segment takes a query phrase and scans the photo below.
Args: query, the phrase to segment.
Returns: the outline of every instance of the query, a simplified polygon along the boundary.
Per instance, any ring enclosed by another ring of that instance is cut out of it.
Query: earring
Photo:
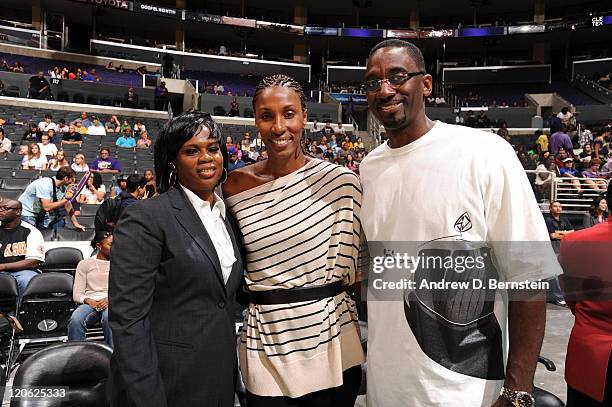
[[[306,149],[305,139],[306,137],[306,133],[305,129],[303,129],[300,141],[300,144],[303,154],[308,155],[308,153]]]
[[[168,179],[168,186],[173,186],[175,185],[177,181],[176,172],[176,168],[174,164],[174,163],[171,162],[168,164],[171,168]]]
[[[228,173],[227,169],[223,168],[223,174],[221,180],[219,181],[219,185],[220,185],[226,182],[228,177]]]

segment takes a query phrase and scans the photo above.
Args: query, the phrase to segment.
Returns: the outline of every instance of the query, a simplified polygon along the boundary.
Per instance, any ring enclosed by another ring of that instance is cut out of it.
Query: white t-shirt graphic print
[[[505,281],[535,281],[552,277],[561,272],[556,262],[551,266],[550,258],[536,259],[516,254],[506,242],[540,242],[539,251],[549,247],[549,238],[545,224],[524,171],[510,145],[497,135],[469,128],[436,122],[430,131],[414,142],[394,150],[384,143],[368,155],[360,167],[363,190],[362,221],[368,242],[434,242],[442,239],[484,243],[494,252],[499,279]],[[448,360],[447,356],[461,356],[446,335],[453,328],[437,322],[435,316],[429,316],[436,324],[422,323],[417,331],[411,328],[427,318],[410,320],[410,316],[427,314],[426,307],[417,311],[406,301],[383,301],[373,298],[371,290],[368,294],[368,406],[383,407],[455,406],[462,407],[490,406],[497,398],[502,384],[508,344],[507,329],[507,303],[504,293],[496,291],[493,312],[488,319],[489,329],[475,328],[477,334],[485,333],[483,346],[491,346],[491,352],[481,366],[472,366],[464,360]],[[462,371],[478,371],[485,370],[473,376]],[[554,259],[554,255],[550,249],[544,251]],[[444,355],[435,354],[440,349],[448,353]]]

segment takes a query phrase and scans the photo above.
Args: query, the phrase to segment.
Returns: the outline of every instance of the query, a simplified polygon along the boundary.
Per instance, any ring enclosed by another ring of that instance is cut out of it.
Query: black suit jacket
[[[168,192],[157,197],[138,202],[126,208],[115,230],[112,250],[109,289],[109,321],[113,333],[114,351],[111,366],[111,395],[114,407],[154,407],[233,406],[237,364],[234,316],[235,296],[243,278],[243,264],[238,244],[241,240],[236,222],[228,212],[226,216],[226,225],[233,243],[236,260],[228,281],[224,284],[219,261],[212,242],[195,210],[181,190],[172,187]]]

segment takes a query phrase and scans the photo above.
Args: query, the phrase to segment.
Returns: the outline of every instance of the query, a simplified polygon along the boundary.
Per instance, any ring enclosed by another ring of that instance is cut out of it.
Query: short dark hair
[[[57,172],[55,177],[59,180],[62,180],[67,177],[70,178],[75,177],[75,173],[72,169],[72,168],[65,166],[66,167],[61,167]]]
[[[147,182],[143,176],[136,174],[132,174],[125,180],[127,185],[127,191],[131,193],[135,192],[138,188],[141,188],[145,186]]]
[[[110,156],[110,148],[106,147],[102,147],[100,150],[100,155],[103,151],[107,151],[109,154]]]
[[[171,119],[164,125],[160,131],[157,141],[154,146],[154,167],[158,193],[164,193],[172,186],[170,178],[171,173],[174,169],[176,158],[181,147],[184,144],[205,127],[210,131],[210,138],[214,139],[218,144],[223,157],[223,167],[227,172],[229,159],[225,140],[218,125],[213,119],[210,114],[193,109],[185,112]],[[176,183],[177,179],[172,181]]]
[[[369,57],[370,57],[377,51],[383,48],[392,47],[400,48],[404,48],[408,53],[416,65],[418,70],[426,72],[425,62],[424,57],[420,49],[414,44],[410,42],[398,39],[388,39],[383,41],[382,41],[376,45],[370,50]]]
[[[102,243],[101,242],[112,234],[110,231],[106,230],[100,230],[96,232],[92,240],[91,241],[91,246],[95,249],[99,243],[100,244]]]

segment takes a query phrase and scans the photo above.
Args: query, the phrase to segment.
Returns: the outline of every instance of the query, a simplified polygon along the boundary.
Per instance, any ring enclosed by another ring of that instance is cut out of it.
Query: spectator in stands
[[[578,156],[583,166],[583,168],[588,168],[590,162],[592,158],[593,152],[591,143],[587,143],[583,145],[582,146],[583,150]]]
[[[553,159],[550,155],[546,155],[543,160],[539,162],[536,168],[536,175],[535,179],[536,191],[538,198],[543,197],[541,198],[551,199],[551,189],[552,183],[555,178],[556,171],[557,169]]]
[[[50,77],[53,79],[61,79],[61,72],[59,69],[59,67],[55,66],[51,72],[50,70]]]
[[[321,130],[319,128],[319,124],[317,120],[318,119],[313,119],[313,123],[311,129],[310,128],[310,133],[313,134],[317,133]]]
[[[244,134],[241,144],[241,150],[244,151],[249,151],[249,149],[252,143],[251,141],[250,132],[249,134],[248,132]]]
[[[53,129],[55,132],[57,129],[57,124],[52,121],[53,118],[51,114],[45,114],[44,119],[44,120],[39,123],[38,126],[39,130],[43,133],[46,133],[49,129]]]
[[[97,116],[92,116],[92,120],[93,120],[92,124],[87,128],[87,134],[90,135],[96,135],[105,136],[106,132],[105,128],[99,120]]]
[[[93,172],[89,178],[87,179],[87,183],[77,198],[77,202],[84,204],[100,204],[104,201],[105,197],[106,191],[105,185],[103,184],[101,175],[97,172]]]
[[[107,133],[111,133],[120,132],[121,123],[119,121],[117,117],[113,115],[112,117],[108,118],[105,124],[105,129]]]
[[[79,122],[81,122],[81,125],[87,128],[93,123],[89,120],[87,112],[82,112],[80,116],[80,118],[78,118],[72,121],[70,124],[75,124],[75,125]]]
[[[51,143],[51,140],[49,135],[47,134],[43,134],[41,138],[41,143],[38,143],[39,149],[42,155],[48,157],[46,158],[53,157],[56,155],[58,150],[55,144]]]
[[[583,146],[588,143],[589,144],[593,142],[593,136],[592,132],[588,129],[587,125],[582,124],[581,129],[578,139],[578,144],[579,146]]]
[[[589,210],[589,216],[584,225],[585,228],[591,227],[605,222],[608,218],[609,215],[606,196],[599,196],[594,198],[593,202]]]
[[[525,170],[535,170],[536,168],[536,164],[534,160],[530,158],[526,152],[525,151],[521,151],[518,155],[519,160],[521,164]]]
[[[610,131],[602,128],[602,133],[596,136],[594,142],[594,157],[602,159],[608,156],[609,152],[612,152],[612,150],[610,147],[610,142],[612,141],[610,135]]]
[[[22,203],[13,199],[2,199],[0,203],[0,248],[0,273],[10,275],[16,279],[18,294],[19,303],[30,280],[38,274],[36,271],[45,260],[44,245],[44,240],[41,232],[20,218],[22,214]]]
[[[38,99],[47,100],[52,97],[50,91],[50,85],[48,81],[44,78],[44,74],[41,70],[37,75],[33,76],[29,79],[29,85],[28,98],[33,99]]]
[[[571,121],[573,117],[573,114],[569,111],[568,107],[563,107],[559,113],[558,112],[557,116],[561,121],[562,124],[566,126],[567,129],[569,129],[571,125]]]
[[[81,133],[77,131],[75,125],[71,124],[71,125],[67,127],[69,128],[68,132],[63,133],[61,141],[61,145],[68,144],[66,145],[73,144],[82,145],[83,141],[83,138]]]
[[[559,252],[560,244],[562,238],[567,235],[574,232],[574,228],[568,219],[564,216],[562,216],[563,208],[561,202],[557,201],[552,201],[549,207],[550,211],[549,215],[545,215],[545,221],[555,254]],[[548,300],[556,303],[560,305],[567,305],[563,297],[559,283],[558,278],[550,279],[550,288],[548,292]]]
[[[231,136],[227,136],[226,139],[226,146],[229,152],[230,147],[231,148],[235,148],[233,149],[237,150],[237,146],[235,145],[233,141],[233,137]]]
[[[24,135],[21,140],[23,141],[36,142],[40,141],[41,139],[42,133],[35,122],[31,122],[29,128],[24,134]]]
[[[58,150],[55,156],[55,157],[50,160],[49,161],[48,166],[48,170],[56,171],[60,169],[62,167],[70,167],[70,163],[68,161],[65,156],[65,152],[62,150]]]
[[[117,68],[117,72],[122,73],[126,70],[125,69],[121,63]]]
[[[29,184],[19,198],[23,208],[21,216],[22,220],[40,229],[44,229],[51,228],[56,229],[64,226],[65,222],[64,217],[66,213],[70,216],[73,224],[76,229],[85,230],[75,217],[72,205],[69,201],[77,192],[75,182],[75,174],[70,167],[63,167],[59,169],[54,177],[45,177],[34,180]]]
[[[563,160],[563,167],[559,171],[561,176],[569,179],[579,195],[582,195],[584,191],[583,190],[579,180],[577,179],[580,174],[574,167],[574,158],[568,157]]]
[[[142,122],[140,119],[137,119],[134,126],[133,130],[134,136],[139,136],[141,133],[146,131],[146,127]]]
[[[573,149],[573,145],[571,140],[569,136],[566,132],[568,128],[562,124],[560,128],[550,136],[549,143],[549,149],[552,155],[557,155],[561,147],[565,148],[564,149],[569,155],[574,156]],[[551,132],[553,129],[551,127]]]
[[[51,143],[55,144],[59,141],[62,140],[57,138],[55,130],[51,129],[49,129],[46,134],[48,137]],[[41,139],[42,141],[42,137],[41,135]]]
[[[12,143],[11,140],[6,137],[4,129],[0,127],[0,154],[8,153],[10,152],[12,147]]]
[[[238,155],[236,150],[235,148],[231,148],[228,150],[229,156],[228,172],[230,172],[234,170],[240,168],[244,168],[245,164],[242,160],[238,159]]]
[[[91,246],[98,251],[95,258],[88,258],[79,262],[75,273],[73,292],[73,300],[80,304],[74,311],[68,323],[68,341],[86,341],[86,330],[101,321],[105,341],[109,346],[113,347],[112,334],[108,322],[108,286],[112,240],[112,233],[101,231],[96,233]]]
[[[225,91],[225,89],[223,85],[218,81],[217,81],[213,89],[214,93],[218,95],[222,95]]]
[[[139,148],[149,148],[151,147],[153,142],[152,141],[149,137],[147,131],[143,131],[140,135],[140,137],[137,142],[136,147]]]
[[[81,80],[84,81],[92,82],[94,81],[94,77],[86,70],[83,70],[81,77]]]
[[[331,121],[327,120],[323,129],[322,130],[325,135],[330,136],[332,135],[330,134],[335,134],[335,133],[331,125]]]
[[[456,115],[455,120],[455,124],[458,125],[464,125],[465,123],[465,121],[462,115],[461,114],[461,110],[457,109],[455,113]]]
[[[56,131],[58,134],[62,134],[69,131],[69,127],[66,123],[64,119],[60,119],[58,122]]]
[[[134,109],[138,108],[139,97],[138,96],[135,91],[133,87],[129,87],[127,92],[124,97],[124,105],[126,108],[130,108]]]
[[[145,191],[141,199],[145,199],[150,198],[156,195],[157,193],[156,182],[153,171],[152,169],[146,169],[143,175],[146,183],[145,187]]]
[[[136,142],[131,131],[128,129],[124,129],[123,133],[122,134],[116,141],[116,145],[117,147],[126,148],[133,148],[136,146]]]
[[[1,64],[0,65],[0,71],[11,71],[11,69],[9,65],[6,60],[3,59]]]
[[[498,129],[497,134],[505,140],[509,142],[510,142],[510,137],[506,121],[501,121]]]
[[[352,171],[356,173],[358,173],[358,166],[356,162],[354,160],[353,155],[350,155],[350,154],[346,156],[346,161],[344,165],[346,167]]]
[[[314,144],[311,144],[309,148],[309,155],[312,157],[319,159],[323,159],[323,151]]]
[[[110,195],[111,198],[115,198],[117,196],[121,195],[122,192],[127,190],[127,180],[123,178],[118,178],[116,181],[115,185],[111,188]]]
[[[76,74],[76,78],[74,79],[78,80],[82,80],[83,74],[82,70],[81,68],[77,68]]]
[[[349,146],[347,142],[343,141],[341,149],[337,151],[337,155],[336,157],[339,165],[344,166],[345,166],[347,160],[347,156],[352,154],[351,153],[350,149],[349,151]]]
[[[476,127],[481,128],[489,128],[491,125],[490,119],[487,117],[484,110],[480,110],[479,114],[476,120]]]
[[[472,110],[468,110],[470,111],[467,111],[466,116],[465,125],[469,127],[476,127],[477,123],[476,118]]]
[[[72,163],[71,167],[76,173],[89,171],[89,167],[86,163],[85,157],[83,153],[79,153],[75,155],[74,163]]]
[[[120,130],[122,133],[126,130],[124,129],[129,129],[131,133],[132,129],[132,128],[127,119],[124,119],[120,127]]]
[[[25,73],[25,69],[20,61],[16,61],[11,70],[16,73]],[[39,74],[40,76],[40,73]]]
[[[23,157],[22,162],[22,169],[41,170],[46,170],[48,162],[47,157],[41,153],[40,149],[39,144],[35,143],[30,143],[28,146],[28,153]]]
[[[169,100],[169,92],[164,81],[161,81],[159,85],[156,86],[154,94],[155,98],[154,100],[155,110],[167,110],[167,104]]]
[[[107,173],[118,173],[121,171],[121,167],[118,161],[111,157],[110,156],[110,149],[104,146],[100,151],[99,156],[91,163],[90,167],[90,171],[94,172]]]
[[[106,67],[105,69],[111,71],[116,71],[117,69],[114,65],[112,61],[109,61],[109,62]]]
[[[100,77],[98,76],[96,71],[95,68],[92,68],[90,72],[90,76],[92,77],[94,82],[100,82]]]
[[[606,191],[607,189],[607,182],[602,178],[607,178],[607,175],[601,172],[600,170],[602,162],[599,158],[595,158],[589,161],[589,169],[582,172],[582,177],[586,178],[585,182],[591,189],[595,190]]]
[[[540,130],[536,130],[535,135],[536,139],[535,144],[536,145],[538,154],[542,156],[549,151],[549,140],[547,135],[545,134]]]
[[[234,98],[233,96],[232,100],[229,112],[228,111],[228,116],[232,117],[236,116],[240,116],[239,109],[239,105],[235,96]]]
[[[446,101],[443,95],[438,95],[435,99],[435,103],[437,107],[441,107],[446,106]]]

